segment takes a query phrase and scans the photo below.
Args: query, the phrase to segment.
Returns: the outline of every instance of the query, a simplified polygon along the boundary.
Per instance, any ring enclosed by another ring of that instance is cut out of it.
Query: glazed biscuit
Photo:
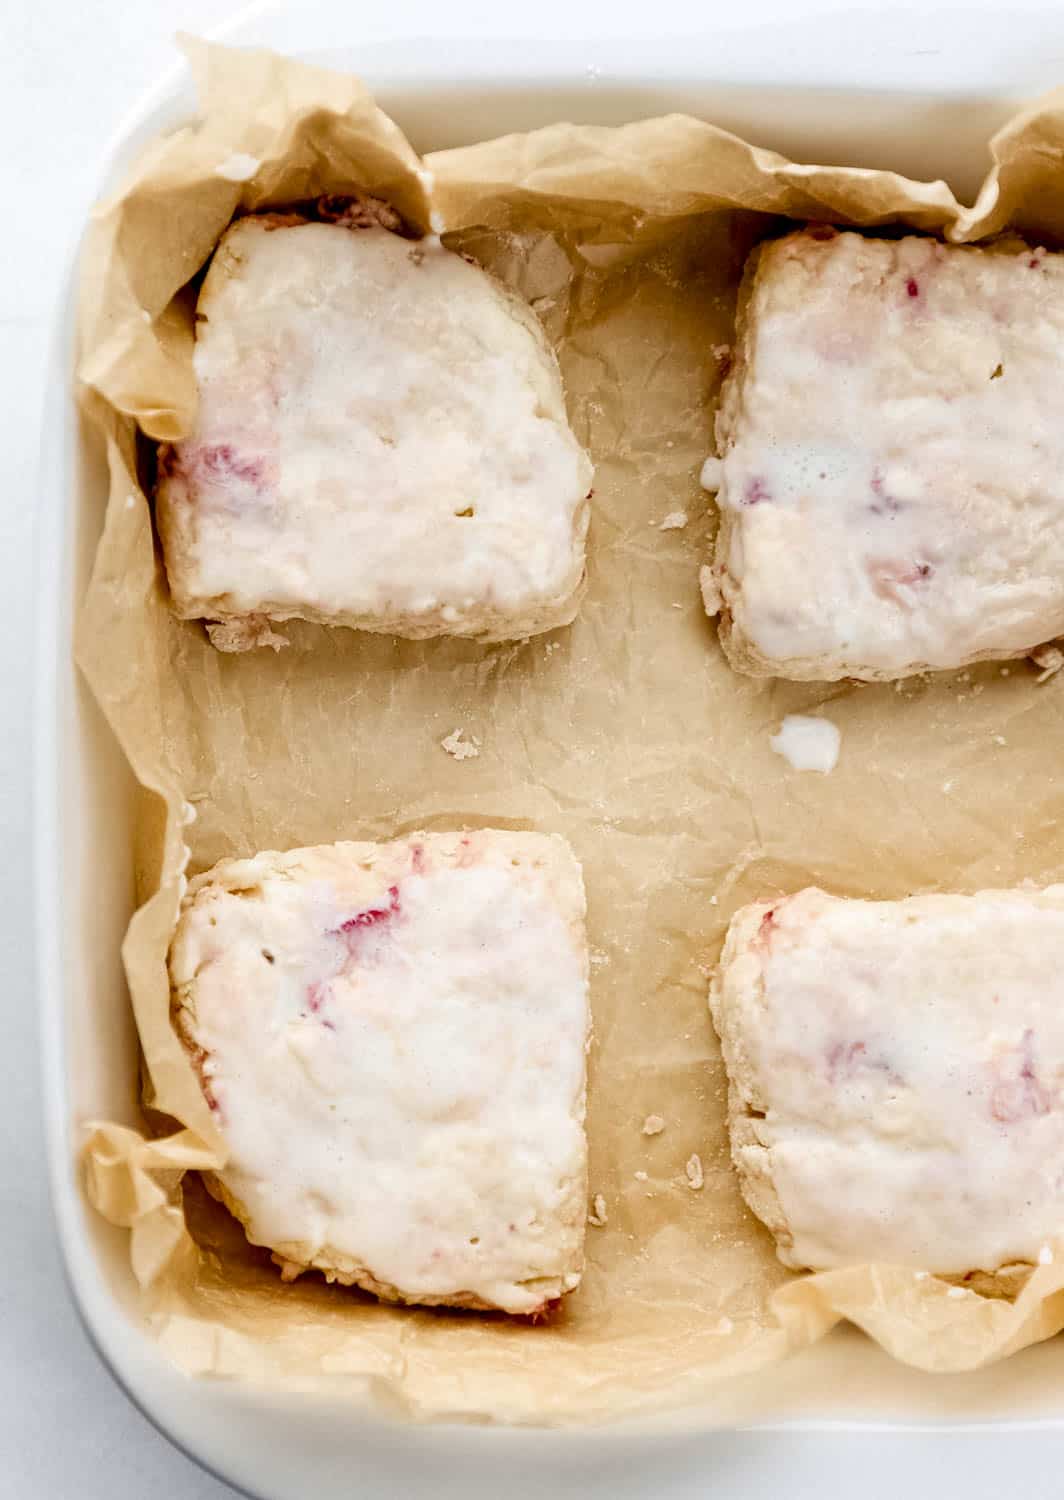
[[[990,659],[1022,656],[1064,631],[1064,433],[1056,412],[1064,375],[1064,258],[1009,241],[989,248],[949,247],[929,238],[878,239],[824,228],[790,235],[756,250],[742,287],[734,365],[726,380],[717,420],[721,523],[713,564],[702,569],[707,611],[720,611],[722,644],[734,668],[747,673],[797,679],[888,679]]]
[[[390,843],[345,843],[225,861],[190,883],[169,957],[175,1024],[191,1055],[228,1156],[207,1184],[242,1222],[250,1241],[271,1248],[287,1279],[309,1268],[392,1301],[538,1313],[580,1281],[586,1216],[585,1053],[589,1030],[585,904],[580,867],[562,838],[485,830],[467,834],[424,834]]]
[[[793,1269],[828,1269],[855,1263],[886,1262],[978,1282],[982,1290],[1008,1290],[1051,1238],[1064,1232],[1064,885],[1040,891],[990,891],[975,895],[928,895],[883,902],[836,898],[815,889],[741,908],[731,923],[709,999],[729,1078],[729,1119],[733,1157],[747,1203],[776,1237],[780,1258]]]
[[[582,592],[591,464],[568,426],[559,366],[533,312],[502,284],[433,238],[414,242],[385,229],[262,216],[239,219],[220,241],[199,296],[194,361],[200,403],[194,432],[160,454],[156,510],[174,609],[183,618],[206,620],[214,643],[225,651],[285,642],[271,625],[296,618],[410,637],[449,635],[517,639],[572,621]]]

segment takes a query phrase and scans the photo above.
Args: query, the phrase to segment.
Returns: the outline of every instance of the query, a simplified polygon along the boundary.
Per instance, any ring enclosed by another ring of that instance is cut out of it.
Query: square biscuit
[[[389,843],[344,843],[224,861],[190,883],[168,960],[176,1026],[193,1060],[228,1156],[207,1185],[242,1222],[250,1242],[269,1247],[287,1279],[311,1267],[391,1301],[538,1313],[580,1283],[586,1218],[585,1057],[589,1026],[585,901],[580,867],[565,841],[553,835],[486,831],[416,835]]]
[[[194,362],[200,404],[193,433],[161,454],[156,511],[174,609],[182,618],[203,619],[221,650],[284,642],[270,624],[295,618],[409,637],[451,635],[512,640],[572,621],[583,587],[591,464],[568,425],[558,363],[531,309],[491,276],[431,238],[415,243],[383,228],[251,216],[236,221],[219,243],[198,299]]]
[[[721,524],[712,567],[703,570],[707,611],[721,610],[721,641],[733,667],[753,675],[803,679],[886,679],[1026,654],[1064,632],[1064,433],[1056,407],[1064,379],[1064,258],[1009,241],[989,248],[946,246],[930,238],[879,239],[823,227],[790,235],[755,250],[741,290],[734,366],[726,380],[717,420]]]
[[[889,1263],[958,1278],[991,1292],[1011,1289],[1051,1238],[1064,1232],[1064,885],[1045,889],[933,895],[883,902],[836,898],[816,889],[743,907],[732,920],[709,999],[729,1078],[729,1120],[733,1158],[747,1202],[776,1238],[780,1259],[793,1269],[827,1269],[852,1264]]]

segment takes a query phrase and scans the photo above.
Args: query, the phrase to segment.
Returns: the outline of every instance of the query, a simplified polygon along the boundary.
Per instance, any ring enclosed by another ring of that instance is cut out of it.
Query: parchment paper
[[[205,113],[199,124],[156,143],[90,225],[85,247],[80,397],[110,457],[111,502],[78,632],[78,659],[145,791],[138,861],[141,903],[123,949],[144,1053],[145,1131],[98,1122],[87,1129],[87,1190],[110,1221],[127,1226],[146,1318],[185,1370],[336,1389],[409,1413],[564,1423],[699,1403],[721,1378],[781,1357],[850,1317],[900,1358],[934,1370],[970,1369],[1064,1326],[1064,1255],[1036,1271],[1016,1303],[950,1296],[942,1282],[879,1266],[796,1279],[778,1264],[768,1235],[744,1208],[727,1155],[722,1065],[706,1009],[706,977],[737,905],[814,882],[840,894],[879,896],[1061,879],[1064,788],[1059,771],[1062,678],[1040,685],[1027,663],[863,688],[750,681],[729,671],[699,604],[697,578],[716,520],[699,483],[744,255],[786,215],[871,225],[906,224],[964,239],[1013,225],[1056,243],[1064,234],[1064,95],[1045,101],[996,138],[993,170],[974,210],[962,209],[946,187],[858,169],[799,166],[680,116],[610,130],[564,126],[419,159],[356,81],[271,56],[188,43]],[[387,1307],[307,1277],[289,1288],[186,1169],[220,1165],[222,1151],[191,1068],[169,1024],[165,955],[184,876],[228,855],[347,838],[385,839],[411,830],[486,825],[554,830],[572,840],[589,889],[595,1038],[590,1064],[591,1191],[605,1199],[608,1223],[590,1228],[583,1288],[546,1325]],[[417,227],[440,212],[455,243],[530,297],[560,352],[575,429],[596,460],[588,597],[574,626],[521,644],[413,643],[294,623],[286,651],[220,656],[197,624],[172,619],[138,467],[135,424],[156,440],[182,435],[193,416],[189,282],[234,213],[360,186],[389,197]],[[769,748],[784,713],[819,710],[842,728],[841,762],[829,777],[796,773]],[[477,758],[453,760],[439,742],[458,726],[481,743]],[[244,184],[216,173],[237,152],[262,163]],[[705,1185],[691,1187],[684,1165],[697,1153]],[[686,528],[660,531],[658,522],[682,509]],[[647,1114],[665,1118],[661,1135],[642,1134]]]

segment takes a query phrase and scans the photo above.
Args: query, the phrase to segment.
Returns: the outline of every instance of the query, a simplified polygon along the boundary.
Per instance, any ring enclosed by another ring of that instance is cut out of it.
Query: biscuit
[[[734,668],[753,675],[805,679],[894,679],[922,671],[1021,656],[1064,631],[1064,440],[1056,406],[1064,375],[1064,258],[1009,241],[990,248],[948,247],[930,238],[878,239],[824,228],[789,235],[755,250],[741,291],[735,363],[725,383],[718,418],[721,526],[706,583],[707,610],[721,609],[721,641]]]
[[[585,1056],[589,1025],[584,893],[579,865],[564,840],[539,834],[487,831],[422,834],[388,843],[345,843],[224,861],[190,883],[169,957],[175,1024],[193,1060],[228,1156],[207,1184],[243,1224],[250,1242],[271,1248],[287,1279],[313,1267],[331,1280],[360,1286],[387,1300],[537,1313],[580,1283],[586,1215]]]
[[[927,895],[881,902],[837,898],[815,889],[743,907],[732,920],[709,999],[729,1078],[729,1119],[732,1153],[745,1199],[776,1238],[779,1256],[790,1268],[823,1270],[857,1263],[891,1263],[968,1281],[985,1291],[1012,1290],[1047,1242],[1064,1230],[1064,885],[1040,891],[989,891],[974,895]]]
[[[264,216],[239,219],[220,241],[199,296],[194,361],[200,408],[191,436],[160,452],[156,512],[174,609],[181,618],[206,620],[220,650],[284,643],[269,625],[294,618],[410,637],[453,635],[508,640],[551,629],[574,619],[583,585],[591,464],[568,425],[558,363],[533,312],[494,278],[432,239],[413,242],[387,230]]]

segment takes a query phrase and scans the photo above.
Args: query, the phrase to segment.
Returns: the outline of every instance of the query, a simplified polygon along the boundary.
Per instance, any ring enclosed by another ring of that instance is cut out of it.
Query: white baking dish
[[[904,1454],[918,1474],[946,1428],[1001,1439],[1003,1426],[1064,1430],[1064,1347],[1050,1343],[976,1375],[934,1378],[899,1367],[855,1332],[843,1332],[777,1369],[722,1386],[719,1402],[670,1433],[625,1431],[556,1434],[370,1423],[353,1415],[355,1392],[341,1387],[334,1404],[178,1375],[138,1326],[125,1237],[88,1208],[77,1176],[78,1127],[89,1118],[136,1119],[136,1045],[119,962],[119,943],[131,909],[134,781],[70,663],[71,627],[99,530],[106,487],[97,454],[84,446],[71,399],[73,270],[55,341],[42,474],[37,732],[37,882],[45,1095],[56,1218],[74,1293],[99,1352],[135,1401],[175,1442],[234,1482],[273,1500],[388,1494],[540,1494],[694,1496],[725,1471],[729,1485],[793,1494],[796,1477],[836,1494],[851,1483],[873,1496],[883,1475],[868,1450],[901,1429],[913,1434]],[[448,46],[411,39],[442,28],[429,5],[408,6],[405,18],[372,21],[365,42],[353,47],[348,7],[321,1],[248,17],[229,33],[232,40],[261,42],[362,73],[420,149],[449,146],[566,117],[609,124],[678,108],[702,115],[795,157],[891,166],[923,178],[945,175],[961,196],[970,196],[985,167],[984,140],[1021,98],[1064,78],[1064,18],[1047,8],[1020,19],[943,6],[930,16],[879,11],[801,21],[792,6],[745,5],[742,21],[722,21],[712,35],[691,35],[707,22],[680,6],[653,8],[657,41],[632,41],[646,26],[610,9],[614,41],[546,40],[594,28],[558,4],[516,21],[469,6],[447,11]],[[101,168],[96,187],[102,192],[139,144],[187,116],[192,103],[182,71],[178,68],[132,115]]]

